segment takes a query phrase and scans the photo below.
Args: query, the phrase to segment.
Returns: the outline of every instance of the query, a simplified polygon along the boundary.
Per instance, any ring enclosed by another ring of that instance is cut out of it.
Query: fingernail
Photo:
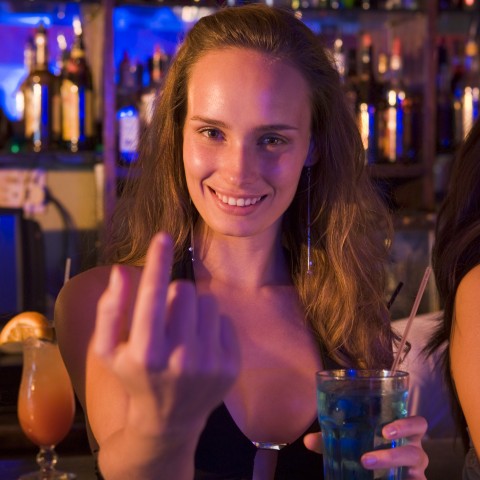
[[[362,460],[362,464],[365,466],[370,466],[368,467],[375,465],[377,462],[377,460],[375,456],[373,456],[366,454],[368,455],[363,456],[361,460]]]
[[[384,429],[384,435],[388,437],[395,437],[398,433],[397,429],[395,427],[391,426],[386,426]]]

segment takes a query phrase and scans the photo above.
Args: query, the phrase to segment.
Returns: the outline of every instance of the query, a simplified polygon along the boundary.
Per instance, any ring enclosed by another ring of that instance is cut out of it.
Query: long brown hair
[[[432,353],[439,348],[449,343],[454,320],[454,309],[456,292],[463,277],[480,262],[480,121],[477,120],[457,153],[451,169],[448,191],[439,210],[437,220],[435,242],[432,252],[432,266],[438,290],[443,313],[441,320],[427,347],[427,351]],[[451,396],[457,423],[462,428],[461,433],[467,446],[466,423],[457,398],[451,372],[449,349],[445,348],[442,355],[442,361],[445,377],[450,388]]]
[[[182,160],[182,132],[186,113],[187,85],[192,67],[198,59],[209,51],[232,47],[252,49],[291,63],[300,71],[310,86],[311,95],[313,155],[317,161],[311,168],[310,198],[313,275],[307,275],[307,188],[304,174],[299,184],[296,196],[283,219],[283,241],[292,258],[292,278],[312,329],[330,356],[342,364],[365,367],[390,367],[392,360],[392,332],[384,298],[385,276],[384,270],[391,226],[389,215],[374,189],[365,168],[364,148],[354,119],[347,106],[338,73],[330,56],[310,29],[289,11],[258,4],[248,6],[225,8],[198,21],[188,34],[171,66],[150,127],[142,140],[139,165],[140,175],[130,182],[114,216],[110,261],[141,265],[151,238],[158,230],[168,231],[174,238],[177,261],[188,248],[189,232],[198,215],[189,200]]]

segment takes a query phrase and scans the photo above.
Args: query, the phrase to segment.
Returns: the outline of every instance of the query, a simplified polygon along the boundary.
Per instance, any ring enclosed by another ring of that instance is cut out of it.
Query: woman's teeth
[[[261,200],[261,197],[247,198],[236,198],[230,197],[216,193],[216,196],[224,203],[229,205],[242,207],[256,204],[257,202]]]

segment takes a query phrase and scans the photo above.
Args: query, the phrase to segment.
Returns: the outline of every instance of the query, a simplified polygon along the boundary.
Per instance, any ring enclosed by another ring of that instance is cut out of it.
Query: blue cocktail
[[[382,427],[396,419],[405,417],[407,413],[408,381],[408,373],[398,371],[394,374],[386,370],[333,370],[317,372],[317,395],[319,420],[324,440],[324,475],[326,480],[366,480],[381,479],[396,480],[401,478],[401,468],[374,471],[363,469],[359,458],[366,452],[382,448],[392,448],[399,445],[399,441],[389,441],[383,438],[381,433]]]

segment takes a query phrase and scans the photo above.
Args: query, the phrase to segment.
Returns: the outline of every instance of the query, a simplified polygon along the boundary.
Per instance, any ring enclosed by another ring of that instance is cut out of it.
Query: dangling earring
[[[188,249],[190,253],[191,261],[193,262],[195,261],[195,257],[194,238],[194,230],[193,221],[191,218],[190,225],[190,245]],[[193,208],[192,207],[192,202],[191,197],[189,200],[190,204],[190,209],[192,213]]]
[[[193,222],[190,229],[190,246],[188,249],[190,253],[192,263],[193,262],[195,261],[194,238],[193,229]]]
[[[311,168],[309,165],[307,168],[307,274],[310,275],[314,273],[312,269],[313,263],[311,259]]]

